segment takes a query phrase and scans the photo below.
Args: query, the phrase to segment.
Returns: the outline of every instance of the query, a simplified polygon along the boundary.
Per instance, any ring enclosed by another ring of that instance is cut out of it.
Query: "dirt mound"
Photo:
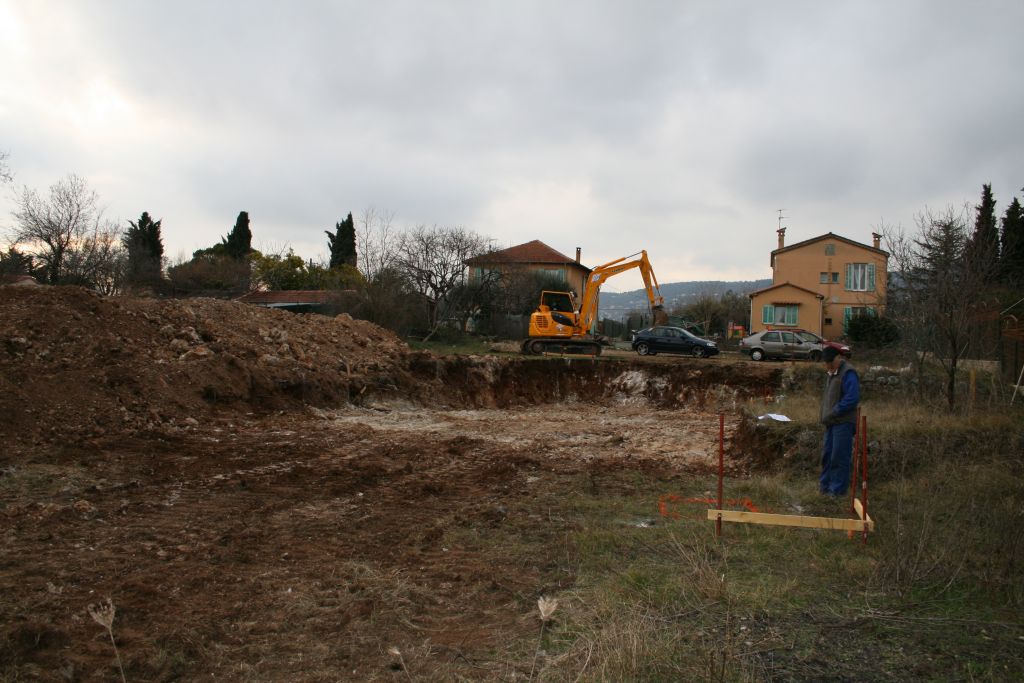
[[[76,287],[5,287],[0,288],[0,412],[6,417],[0,424],[0,438],[31,444],[40,440],[80,438],[141,429],[176,428],[207,415],[213,409],[230,405],[251,410],[283,408],[290,404],[337,405],[404,367],[409,348],[389,332],[373,324],[341,316],[300,315],[214,299],[164,300],[122,297],[105,298]]]
[[[566,401],[627,404],[637,402],[657,408],[693,407],[732,410],[738,401],[770,391],[780,382],[780,370],[763,364],[722,364],[686,358],[664,365],[636,359],[448,357],[412,351],[391,332],[348,316],[300,315],[228,301],[209,299],[169,300],[125,297],[105,298],[78,287],[0,287],[0,410],[5,417],[0,426],[8,457],[32,457],[43,443],[67,445],[147,432],[164,438],[190,430],[218,415],[300,409],[399,400],[432,407],[508,408]]]

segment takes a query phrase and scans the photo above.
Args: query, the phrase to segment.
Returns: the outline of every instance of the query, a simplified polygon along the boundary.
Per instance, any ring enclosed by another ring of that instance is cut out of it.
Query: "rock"
[[[188,326],[181,330],[178,337],[197,344],[202,342],[201,338],[194,327]]]
[[[168,338],[172,338],[175,334],[175,327],[170,324],[166,324],[160,328],[159,332],[163,337]]]
[[[187,352],[190,348],[189,343],[183,339],[176,338],[171,341],[169,346],[171,350],[177,353],[183,353]]]
[[[206,346],[200,346],[190,350],[183,355],[181,359],[186,361],[210,358],[215,354]]]

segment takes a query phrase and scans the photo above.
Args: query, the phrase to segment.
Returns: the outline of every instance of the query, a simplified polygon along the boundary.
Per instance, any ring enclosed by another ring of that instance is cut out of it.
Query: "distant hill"
[[[661,284],[660,289],[665,301],[666,308],[671,308],[677,305],[685,305],[703,293],[718,295],[723,294],[730,290],[742,294],[762,289],[771,285],[771,278],[751,281],[696,281]],[[600,292],[599,319],[623,320],[628,313],[635,310],[645,311],[647,307],[647,299],[645,290],[639,289],[633,291],[618,293],[604,291]]]

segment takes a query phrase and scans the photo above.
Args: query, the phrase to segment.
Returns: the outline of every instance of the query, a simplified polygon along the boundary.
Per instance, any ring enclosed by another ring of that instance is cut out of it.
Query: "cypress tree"
[[[357,261],[354,221],[350,211],[345,220],[334,225],[336,232],[324,231],[328,238],[330,253],[329,268],[336,268],[342,265],[349,265],[355,268]]]
[[[227,237],[223,239],[226,254],[232,258],[239,260],[244,259],[251,251],[251,245],[252,235],[249,224],[249,214],[245,211],[241,211],[237,217],[235,225]]]

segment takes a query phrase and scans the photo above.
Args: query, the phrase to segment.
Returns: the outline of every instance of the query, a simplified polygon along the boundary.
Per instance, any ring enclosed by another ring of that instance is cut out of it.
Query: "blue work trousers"
[[[853,440],[856,430],[856,425],[851,422],[844,422],[827,427],[822,450],[822,467],[819,490],[823,493],[838,496],[846,494],[849,487]]]

